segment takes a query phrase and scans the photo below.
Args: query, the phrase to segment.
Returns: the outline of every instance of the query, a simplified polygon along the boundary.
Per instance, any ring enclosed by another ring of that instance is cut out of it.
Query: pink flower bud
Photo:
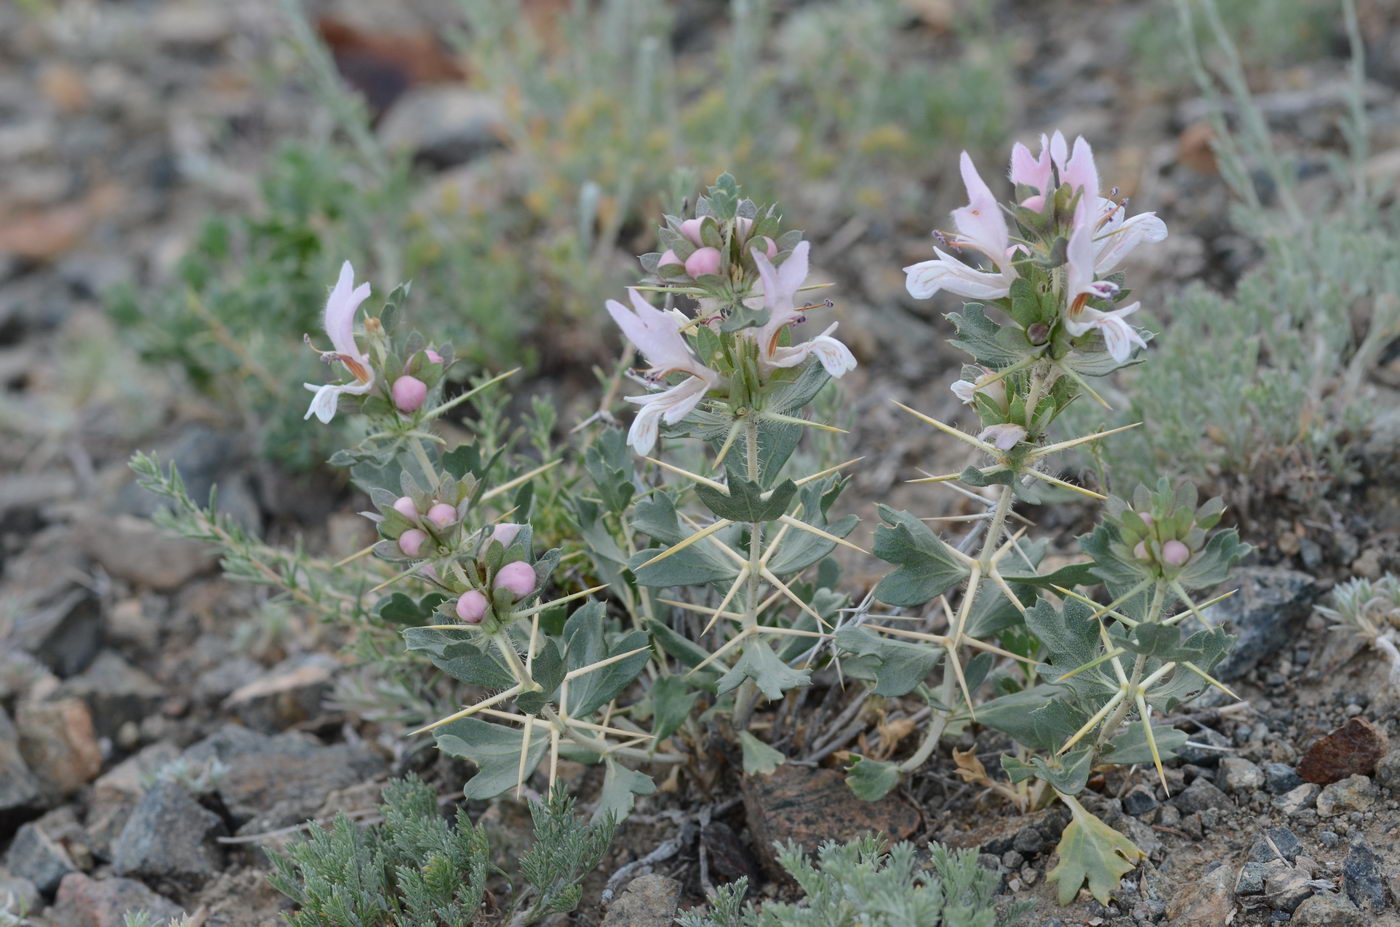
[[[461,621],[467,624],[479,624],[485,614],[488,606],[487,598],[478,590],[470,590],[459,597],[455,607],[456,613]]]
[[[771,261],[777,254],[779,249],[775,241],[770,236],[760,236],[758,241],[765,243],[764,245],[766,257]]]
[[[424,352],[428,361],[435,364],[439,364],[443,363],[443,357],[438,352],[431,348],[427,348]]]
[[[391,394],[395,404],[402,413],[410,413],[420,408],[427,396],[427,386],[418,378],[408,375],[404,375],[395,380],[391,387]]]
[[[418,513],[414,504],[411,498],[406,496],[401,496],[392,505],[393,509],[411,521],[418,519]]]
[[[509,547],[519,532],[523,525],[514,523],[499,523],[493,528],[491,539],[505,547]]]
[[[454,522],[457,517],[456,508],[445,503],[437,503],[430,508],[427,513],[428,520],[441,529]]]
[[[421,575],[435,582],[439,579],[437,572],[431,563],[425,563],[420,570]]]
[[[685,270],[693,279],[708,274],[718,274],[721,264],[721,255],[717,248],[703,247],[696,250],[685,262]]]
[[[1039,213],[1043,210],[1045,201],[1045,196],[1037,194],[1029,197],[1022,201],[1020,205],[1034,212]]]
[[[1149,560],[1149,554],[1145,544],[1145,542],[1140,541],[1133,548],[1133,555],[1137,560],[1145,561]]]
[[[424,531],[414,528],[404,532],[398,539],[398,545],[402,552],[410,557],[418,557],[424,544],[428,539],[428,535]]]
[[[679,226],[680,233],[696,245],[700,245],[702,241],[701,232],[702,221],[699,217],[683,221]]]
[[[670,265],[682,265],[683,263],[678,257],[673,250],[667,249],[661,256],[658,262],[658,270],[662,267]]]
[[[735,228],[736,236],[741,240],[747,239],[752,228],[753,224],[753,220],[746,217],[738,217],[735,221]]]
[[[1150,528],[1153,524],[1153,518],[1151,514],[1147,512],[1137,512],[1139,518]]]
[[[1189,559],[1191,555],[1190,549],[1182,541],[1173,539],[1164,543],[1162,550],[1162,559],[1166,564],[1176,567],[1184,565]]]
[[[514,561],[503,566],[497,571],[494,581],[494,588],[508,590],[517,600],[523,598],[533,592],[537,583],[537,577],[533,568],[530,564],[524,561]]]

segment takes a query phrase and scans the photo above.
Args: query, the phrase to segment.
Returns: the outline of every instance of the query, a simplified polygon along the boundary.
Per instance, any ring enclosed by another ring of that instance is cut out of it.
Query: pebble
[[[1173,805],[1168,804],[1162,806],[1158,819],[1158,823],[1162,826],[1169,827],[1178,827],[1181,821],[1181,812]]]
[[[1320,786],[1310,783],[1304,783],[1287,792],[1280,795],[1273,799],[1273,806],[1282,813],[1289,816],[1295,815],[1312,806],[1321,790]]]
[[[1376,802],[1378,790],[1368,777],[1363,775],[1353,775],[1324,787],[1317,798],[1317,812],[1320,817],[1329,818],[1349,812],[1370,810]]]
[[[227,832],[222,818],[201,805],[178,782],[164,781],[155,784],[137,804],[113,845],[113,871],[120,876],[137,876],[147,883],[177,891],[194,891],[221,870],[222,852],[215,839]]]
[[[501,146],[504,135],[504,113],[499,102],[493,95],[457,85],[427,85],[411,89],[396,101],[380,123],[379,134],[386,148],[409,150],[415,158],[439,169],[463,163]]]
[[[1323,847],[1329,849],[1334,848],[1341,842],[1341,838],[1339,834],[1331,830],[1322,830],[1317,835],[1319,841]]]
[[[1263,787],[1265,779],[1263,771],[1255,764],[1240,757],[1226,756],[1221,759],[1217,782],[1220,787],[1228,792],[1248,792]]]
[[[81,873],[74,873],[65,877],[60,884],[50,920],[64,927],[122,927],[125,913],[147,912],[154,923],[164,923],[181,915],[183,910],[168,899],[153,891],[139,881],[123,878],[93,879]]]
[[[17,731],[3,707],[0,707],[0,832],[5,831],[12,823],[34,815],[47,804],[40,783],[30,770],[21,753]]]
[[[11,912],[24,911],[35,913],[43,906],[44,901],[37,887],[32,881],[21,876],[0,872],[0,900],[8,900]],[[5,911],[4,905],[0,905],[0,911]]]
[[[1382,862],[1377,853],[1365,843],[1358,841],[1351,848],[1343,864],[1344,887],[1346,896],[1359,910],[1376,914],[1382,913],[1386,906],[1386,886],[1381,876]]]
[[[1281,827],[1272,827],[1265,830],[1264,834],[1251,846],[1248,857],[1251,862],[1267,862],[1281,857],[1291,863],[1295,861],[1302,849],[1301,841],[1291,830]]]
[[[126,514],[105,515],[79,527],[78,536],[85,552],[111,574],[135,585],[160,591],[174,591],[191,579],[214,568],[219,557],[209,544],[170,535],[146,519]]]
[[[31,881],[43,895],[51,897],[57,890],[64,876],[80,870],[62,843],[49,834],[40,822],[31,822],[21,826],[16,833],[5,858],[6,866],[10,872]]]
[[[1045,844],[1045,837],[1033,826],[1028,826],[1018,831],[1013,840],[1013,849],[1027,857],[1032,858],[1041,852]]]
[[[1228,867],[1220,865],[1196,880],[1187,882],[1181,886],[1181,891],[1167,904],[1166,915],[1173,927],[1218,927],[1228,922],[1228,918],[1234,907],[1232,887],[1233,881]]]
[[[1283,763],[1272,762],[1263,764],[1264,787],[1267,792],[1274,795],[1279,795],[1290,791],[1303,783],[1302,779],[1290,765]]]
[[[1377,763],[1374,774],[1375,781],[1387,789],[1393,791],[1400,791],[1400,750],[1393,750],[1385,754]]]
[[[1294,927],[1376,927],[1376,923],[1361,912],[1345,897],[1339,894],[1327,892],[1312,896],[1301,903],[1293,912],[1289,923]]]
[[[1384,732],[1363,718],[1353,717],[1343,725],[1313,743],[1298,762],[1297,771],[1303,780],[1323,785],[1333,783],[1352,775],[1369,775],[1374,772],[1377,764],[1387,752],[1388,740]]]
[[[1231,747],[1231,740],[1212,728],[1203,728],[1192,733],[1189,739],[1178,751],[1178,755],[1184,763],[1205,767],[1215,766]]]
[[[1134,816],[1141,816],[1147,814],[1158,807],[1159,803],[1151,789],[1145,786],[1139,785],[1128,791],[1121,800],[1123,811],[1127,814]]]
[[[96,740],[91,713],[84,702],[78,699],[67,698],[46,702],[22,704],[16,711],[15,725],[18,731],[20,749],[28,765],[44,788],[59,796],[69,796],[98,775],[102,764],[102,752]]]
[[[668,927],[675,921],[682,885],[676,880],[660,874],[653,873],[634,878],[622,893],[609,907],[602,927]]]
[[[1237,638],[1231,651],[1215,670],[1217,677],[1226,681],[1240,678],[1297,636],[1293,632],[1301,628],[1307,618],[1317,594],[1317,586],[1312,576],[1298,571],[1272,567],[1242,567],[1234,571],[1231,582],[1239,586],[1239,593],[1206,609],[1207,619],[1213,627],[1226,623]]]
[[[1183,812],[1191,813],[1213,808],[1232,808],[1231,800],[1218,788],[1203,777],[1195,780],[1171,801]]]
[[[337,665],[334,659],[322,654],[313,654],[306,657],[290,658],[264,675],[232,692],[223,703],[223,709],[252,729],[271,733],[282,730],[315,717],[320,712],[323,699],[330,690]]]
[[[1279,860],[1266,864],[1265,883],[1265,895],[1270,906],[1278,911],[1293,911],[1312,891],[1310,873]]]
[[[63,694],[83,700],[89,706],[97,736],[115,739],[123,724],[136,723],[156,710],[166,691],[146,673],[134,667],[113,650],[103,650],[83,673],[65,682],[60,690]]]
[[[60,677],[67,677],[82,671],[96,657],[101,645],[102,623],[101,603],[90,590],[79,588],[69,590],[38,610],[19,615],[9,640],[4,643],[7,650],[12,645],[31,654]]]

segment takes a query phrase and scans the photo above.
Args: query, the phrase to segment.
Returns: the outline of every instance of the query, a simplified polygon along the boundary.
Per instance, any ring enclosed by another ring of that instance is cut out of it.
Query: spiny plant
[[[1353,633],[1382,655],[1390,666],[1392,683],[1400,683],[1400,578],[1390,572],[1373,581],[1359,576],[1338,584],[1331,593],[1329,606],[1318,606],[1317,611],[1332,621],[1332,630]]]
[[[998,887],[998,875],[979,866],[974,850],[951,851],[937,843],[928,844],[928,863],[924,866],[914,845],[902,842],[888,848],[879,838],[871,836],[847,843],[825,842],[818,850],[814,866],[807,852],[793,843],[778,845],[778,861],[804,895],[797,903],[772,902],[759,907],[743,901],[748,887],[747,878],[717,889],[709,898],[709,913],[687,912],[677,920],[681,927],[1012,927],[1030,906],[1013,904],[999,914],[992,903]]]
[[[328,829],[315,829],[306,837],[273,854],[272,885],[299,905],[286,921],[292,927],[427,927],[478,923],[492,869],[487,831],[472,824],[464,808],[459,807],[451,824],[439,811],[437,793],[425,783],[411,777],[386,784],[378,823],[361,827],[341,813]],[[578,880],[597,866],[613,835],[613,818],[583,824],[576,819],[571,799],[562,788],[553,790],[547,800],[533,803],[534,844],[519,860],[521,884],[501,922],[524,927],[552,914],[573,911],[582,896]]]
[[[304,556],[270,554],[188,499],[177,479],[147,457],[135,461],[144,481],[176,502],[165,522],[190,534],[222,541],[236,575],[282,585],[329,616],[364,623],[379,648],[401,635],[408,659],[381,658],[401,671],[430,662],[449,680],[442,717],[419,726],[444,752],[476,763],[464,796],[522,795],[537,767],[555,788],[561,756],[606,767],[595,819],[626,815],[635,797],[657,789],[648,768],[715,781],[728,752],[709,750],[711,736],[726,738],[750,775],[765,774],[811,744],[800,722],[801,692],[827,667],[888,703],[905,698],[928,709],[918,744],[898,759],[851,755],[848,783],[858,796],[876,801],[930,761],[946,733],[976,721],[1013,738],[999,778],[966,760],[961,771],[1026,810],[1059,799],[1072,811],[1052,874],[1066,903],[1084,882],[1103,901],[1142,853],[1077,800],[1096,766],[1152,763],[1165,784],[1163,765],[1185,738],[1156,718],[1207,687],[1230,639],[1207,621],[1198,593],[1220,583],[1247,549],[1232,531],[1214,532],[1223,507],[1166,482],[1113,500],[1077,484],[1052,464],[1063,453],[1133,427],[1061,436],[1062,412],[1080,398],[1103,402],[1090,383],[1132,362],[1146,344],[1116,269],[1129,250],[1167,234],[1153,213],[1134,216],[1101,189],[1089,143],[1054,134],[1034,153],[1018,144],[1011,155],[1015,200],[1003,207],[964,153],[961,165],[970,203],[953,213],[955,232],[936,233],[936,259],[906,268],[910,293],[923,299],[943,289],[977,300],[950,317],[972,362],[952,389],[980,419],[975,435],[900,404],[911,415],[978,454],[977,464],[919,481],[951,486],[983,507],[948,541],[917,516],[882,505],[872,553],[892,568],[872,589],[851,591],[832,556],[839,546],[865,553],[850,537],[858,518],[831,514],[856,458],[833,463],[802,448],[804,436],[840,437],[819,394],[857,364],[830,323],[809,334],[799,327],[835,307],[809,279],[810,243],[773,206],[754,203],[724,174],[683,214],[666,216],[627,303],[608,301],[605,309],[646,363],[626,401],[638,407],[626,436],[597,426],[579,432],[580,455],[561,455],[542,434],[536,462],[511,457],[500,420],[484,419],[465,442],[441,434],[444,415],[501,387],[505,373],[447,399],[452,349],[401,327],[401,289],[357,331],[356,314],[371,293],[346,263],[324,311],[333,382],[314,385],[306,417],[331,422],[348,402],[358,405],[360,441],[332,457],[368,497],[379,540],[353,557],[308,569]],[[1049,539],[1031,541],[1018,502],[1043,506],[1077,496],[1107,503],[1100,525],[1079,541],[1086,560],[1046,570]],[[558,522],[569,511],[575,535],[539,553],[536,525]],[[621,367],[592,423],[605,421],[623,384]],[[987,262],[980,269],[949,253],[954,249]]]

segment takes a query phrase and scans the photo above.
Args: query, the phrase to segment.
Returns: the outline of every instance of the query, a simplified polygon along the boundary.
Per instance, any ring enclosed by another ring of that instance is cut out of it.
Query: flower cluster
[[[1060,131],[1048,138],[1042,136],[1039,156],[1020,143],[1014,146],[1009,173],[1016,190],[1016,201],[1004,207],[983,180],[965,151],[959,163],[969,202],[952,213],[955,233],[934,233],[943,244],[982,257],[989,269],[979,269],[935,246],[936,259],[906,267],[908,293],[917,298],[929,298],[942,289],[967,298],[1000,303],[1023,326],[1031,345],[1054,343],[1061,329],[1069,340],[1098,332],[1114,361],[1127,362],[1135,345],[1146,347],[1142,336],[1125,320],[1141,303],[1112,308],[1122,294],[1120,284],[1110,277],[1125,257],[1141,243],[1162,241],[1168,234],[1164,223],[1151,212],[1127,218],[1127,202],[1100,195],[1098,173],[1089,144],[1080,136],[1070,149]],[[1026,279],[1037,294],[1052,294],[1054,304],[1025,322],[1012,308],[1013,284]],[[1014,236],[1007,215],[1017,228]]]

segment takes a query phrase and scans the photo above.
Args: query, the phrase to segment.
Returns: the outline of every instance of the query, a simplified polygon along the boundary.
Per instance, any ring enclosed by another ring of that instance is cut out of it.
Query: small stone
[[[1380,914],[1386,906],[1386,887],[1381,875],[1381,860],[1374,850],[1364,843],[1358,841],[1351,848],[1343,864],[1344,887],[1347,898],[1361,911]]]
[[[426,85],[412,89],[399,98],[385,116],[379,128],[380,137],[387,148],[408,150],[418,160],[440,169],[464,163],[501,146],[504,138],[504,114],[498,100],[490,94],[471,89],[462,84],[448,85]]]
[[[1265,779],[1263,771],[1253,763],[1240,757],[1228,756],[1221,759],[1217,782],[1226,792],[1248,792],[1263,787]]]
[[[1281,861],[1277,860],[1266,864],[1265,894],[1270,906],[1278,911],[1292,912],[1312,893],[1311,878],[1307,872]]]
[[[147,519],[128,514],[104,515],[80,528],[78,536],[86,553],[101,564],[108,572],[135,585],[162,591],[173,591],[190,579],[213,568],[217,562],[217,554],[208,544],[170,535]]]
[[[67,874],[80,871],[63,844],[48,834],[38,821],[22,825],[17,831],[5,858],[6,867],[13,873],[29,880],[46,896],[52,896],[58,888],[61,881]]]
[[[1215,730],[1208,728],[1203,728],[1193,733],[1177,753],[1184,763],[1205,767],[1214,766],[1219,762],[1231,745],[1230,740]]]
[[[1307,618],[1317,594],[1316,581],[1306,573],[1276,567],[1242,567],[1233,572],[1232,583],[1239,585],[1239,593],[1208,608],[1206,614],[1211,627],[1227,624],[1238,637],[1230,653],[1215,669],[1217,677],[1226,681],[1240,678],[1295,637]]]
[[[660,874],[654,873],[637,877],[630,882],[622,893],[609,907],[602,927],[669,927],[675,920],[682,885],[675,880]]]
[[[1292,927],[1372,927],[1378,923],[1370,920],[1345,897],[1336,893],[1327,892],[1313,896],[1305,900],[1295,909],[1289,922]]]
[[[1159,804],[1152,790],[1144,786],[1139,785],[1128,791],[1121,800],[1123,811],[1127,814],[1134,816],[1142,816],[1157,808]]]
[[[1180,810],[1171,804],[1162,805],[1158,820],[1158,824],[1165,827],[1174,828],[1180,825],[1181,819],[1181,814]]]
[[[1194,812],[1185,816],[1179,824],[1179,829],[1190,837],[1195,840],[1199,840],[1203,839],[1205,831],[1204,825],[1200,812]]]
[[[1228,797],[1206,779],[1202,777],[1195,780],[1171,801],[1183,812],[1188,814],[1211,808],[1229,808],[1233,806]]]
[[[96,777],[102,766],[102,754],[96,739],[91,715],[85,703],[77,699],[69,698],[19,706],[15,718],[21,753],[43,787],[60,797],[71,794]]]
[[[1013,849],[1030,859],[1040,853],[1045,844],[1045,839],[1041,833],[1031,825],[1023,828],[1017,832],[1013,840]]]
[[[125,913],[147,912],[154,923],[163,923],[183,914],[183,910],[168,899],[155,893],[140,882],[124,878],[93,879],[81,873],[74,873],[65,877],[60,884],[50,920],[65,927],[123,927]]]
[[[1273,799],[1273,806],[1285,815],[1295,815],[1306,809],[1311,807],[1321,790],[1321,786],[1311,783],[1305,783]]]
[[[1335,848],[1341,841],[1340,835],[1331,830],[1321,830],[1317,835],[1319,841],[1323,847],[1328,849]]]
[[[1238,895],[1257,895],[1263,893],[1266,874],[1268,867],[1267,862],[1249,861],[1243,865],[1237,878],[1234,891]]]
[[[1272,795],[1279,795],[1290,791],[1303,783],[1302,777],[1298,776],[1294,768],[1285,763],[1272,762],[1263,764],[1262,770],[1264,775],[1264,789]]]
[[[1385,754],[1377,763],[1374,775],[1375,781],[1387,789],[1393,791],[1400,791],[1400,750],[1394,750]]]
[[[0,833],[5,833],[12,825],[35,815],[47,805],[40,783],[30,770],[21,753],[18,734],[7,713],[0,706]]]
[[[1253,844],[1248,855],[1248,860],[1262,863],[1281,858],[1291,863],[1295,861],[1302,849],[1301,841],[1291,830],[1281,827],[1272,827],[1265,830],[1263,836]]]
[[[5,645],[7,650],[11,644],[30,653],[59,676],[66,677],[80,672],[97,656],[101,643],[102,625],[101,604],[97,597],[88,589],[73,589],[46,606],[28,614],[22,612],[16,621],[10,639]]]
[[[199,804],[179,783],[167,781],[155,784],[138,803],[113,846],[113,871],[120,876],[135,875],[152,884],[187,891],[195,890],[221,869],[222,855],[215,838],[226,833],[223,819]]]
[[[1184,885],[1181,892],[1167,904],[1166,915],[1172,927],[1218,927],[1228,922],[1228,918],[1234,907],[1232,889],[1233,879],[1229,867],[1220,865],[1200,878]]]
[[[1014,871],[1020,868],[1026,860],[1021,853],[1013,849],[1005,852],[1001,858],[1001,865],[1005,867],[1008,871]]]
[[[160,770],[177,759],[181,753],[172,743],[160,742],[149,746],[110,769],[93,783],[86,819],[87,829],[96,852],[107,859],[111,859],[111,845],[120,834],[135,807],[144,795],[148,786],[154,782]]]
[[[1343,725],[1317,741],[1306,751],[1297,765],[1297,771],[1303,780],[1323,785],[1333,783],[1353,775],[1370,775],[1375,771],[1377,764],[1386,753],[1388,744],[1386,734],[1364,718],[1353,717]]]
[[[269,733],[279,731],[314,717],[320,712],[322,701],[330,689],[337,664],[333,659],[320,653],[303,658],[294,658],[283,662],[263,676],[233,692],[223,703],[223,708],[251,728]]]
[[[1317,797],[1317,810],[1320,817],[1329,818],[1348,812],[1370,810],[1376,802],[1378,790],[1367,776],[1361,775],[1354,775],[1325,786]]]
[[[98,736],[115,739],[123,724],[139,721],[156,710],[165,694],[164,689],[148,675],[130,664],[114,651],[104,650],[82,674],[65,682],[60,690],[63,694],[83,699],[90,709]]]
[[[37,912],[43,905],[44,901],[36,885],[30,880],[21,876],[0,872],[0,902],[9,899],[11,914],[20,911]],[[5,910],[4,904],[0,904],[0,912]]]

